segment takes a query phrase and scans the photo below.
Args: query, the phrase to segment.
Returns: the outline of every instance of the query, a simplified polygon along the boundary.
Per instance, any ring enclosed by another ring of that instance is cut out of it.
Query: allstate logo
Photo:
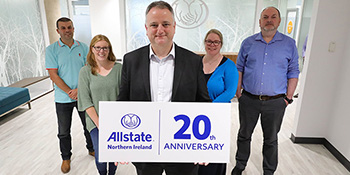
[[[127,114],[123,116],[121,120],[121,124],[124,125],[122,126],[128,129],[133,129],[137,128],[140,124],[141,123],[141,119],[135,114]]]
[[[176,20],[176,25],[182,28],[189,29],[195,28],[201,25],[207,20],[209,12],[207,5],[201,0],[176,0],[172,5],[175,15],[174,13]]]

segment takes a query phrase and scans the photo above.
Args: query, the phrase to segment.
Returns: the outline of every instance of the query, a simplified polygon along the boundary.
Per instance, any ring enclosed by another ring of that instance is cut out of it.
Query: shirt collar
[[[165,58],[168,58],[170,56],[175,59],[175,44],[173,43],[171,51],[169,53]],[[153,51],[151,45],[149,47],[150,51],[149,54],[150,52],[149,59],[153,58],[151,57],[153,56],[158,59],[159,59],[157,55],[156,57],[156,55]]]
[[[271,43],[276,42],[274,41],[282,40],[282,34],[278,31],[277,30],[273,38],[270,42]],[[265,42],[265,40],[264,40],[261,32],[256,36],[255,40],[259,40]]]
[[[72,48],[78,45],[80,45],[80,43],[76,40],[73,39],[73,43]],[[61,37],[58,41],[59,46],[62,47],[66,45],[67,44],[65,44],[61,41]]]

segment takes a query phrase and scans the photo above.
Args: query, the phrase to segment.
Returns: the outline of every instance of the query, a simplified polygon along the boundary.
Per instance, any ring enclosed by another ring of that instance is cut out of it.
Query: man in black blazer
[[[175,33],[175,23],[173,9],[168,3],[161,1],[152,2],[147,8],[146,13],[146,22],[145,27],[151,44],[126,54],[123,61],[122,75],[122,79],[118,101],[143,101],[166,102],[210,102],[204,77],[202,61],[200,57],[192,52],[178,46],[173,41],[173,37]],[[193,163],[133,163],[137,170],[138,175],[161,175],[164,170],[167,175],[196,175],[199,167]]]

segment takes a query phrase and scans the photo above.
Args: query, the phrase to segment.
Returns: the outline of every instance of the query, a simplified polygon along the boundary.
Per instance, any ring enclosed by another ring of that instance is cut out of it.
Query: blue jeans
[[[99,131],[96,126],[93,130],[92,129],[90,133],[93,144],[93,145],[95,152],[95,163],[97,168],[100,175],[106,175],[107,173],[107,163],[98,161],[99,157]],[[109,167],[108,174],[110,175],[114,175],[116,171],[117,165],[116,167],[114,163],[109,163]]]
[[[73,102],[71,103],[56,103],[56,111],[58,123],[58,135],[61,154],[63,160],[70,160],[72,154],[71,151],[72,148],[71,143],[71,132],[72,114],[74,107],[77,108],[77,102]],[[86,140],[86,147],[90,152],[94,151],[90,135],[86,127],[85,112],[80,112],[78,111],[83,127],[84,133]]]

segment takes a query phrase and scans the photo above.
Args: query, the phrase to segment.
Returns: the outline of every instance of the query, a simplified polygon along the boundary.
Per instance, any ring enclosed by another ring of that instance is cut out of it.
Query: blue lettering
[[[129,141],[129,137],[128,136],[130,135],[126,134],[125,133],[123,141],[128,142]]]
[[[146,140],[147,142],[151,142],[152,140],[152,136],[149,134],[146,135]],[[142,133],[143,135],[143,132]]]
[[[190,125],[190,118],[188,116],[181,114],[182,115],[178,115],[174,117],[175,121],[182,120],[184,123],[180,130],[177,131],[174,135],[174,139],[191,139],[191,135],[189,134],[184,134],[184,133]]]
[[[203,140],[209,137],[211,130],[211,124],[210,120],[207,116],[203,115],[200,115],[196,117],[193,122],[193,126],[192,131],[196,139]],[[199,125],[200,121],[203,121],[204,123],[204,130],[203,134],[199,133]]]
[[[220,148],[221,151],[222,149],[224,145],[225,144],[219,144]]]
[[[225,144],[215,143],[211,144],[205,143],[165,143],[164,148],[165,149],[183,150],[222,150],[224,145]]]
[[[150,134],[146,134],[143,132],[142,132],[139,134],[135,134],[131,132],[127,134],[125,134],[122,132],[112,132],[110,136],[107,140],[107,142],[111,141],[118,142],[129,142],[127,141],[136,142],[151,142],[152,140],[152,135]]]
[[[115,143],[116,139],[116,132],[112,132],[112,133],[108,139],[107,142],[109,142],[112,138]]]
[[[191,144],[192,146],[192,150],[196,150],[196,144]]]
[[[122,141],[122,132],[118,132],[117,137],[117,141]]]
[[[208,149],[209,151],[209,149],[213,150],[213,148],[212,144],[209,144]]]
[[[198,149],[201,150],[202,150],[202,146],[201,148],[202,144],[198,143],[197,146]]]
[[[207,147],[207,143],[204,143],[203,146],[204,150],[205,150],[209,149]]]
[[[134,133],[130,132],[129,137],[131,142],[135,141],[133,139],[133,134]]]
[[[138,134],[135,135],[135,140],[133,141],[137,142],[140,142],[140,135]]]

